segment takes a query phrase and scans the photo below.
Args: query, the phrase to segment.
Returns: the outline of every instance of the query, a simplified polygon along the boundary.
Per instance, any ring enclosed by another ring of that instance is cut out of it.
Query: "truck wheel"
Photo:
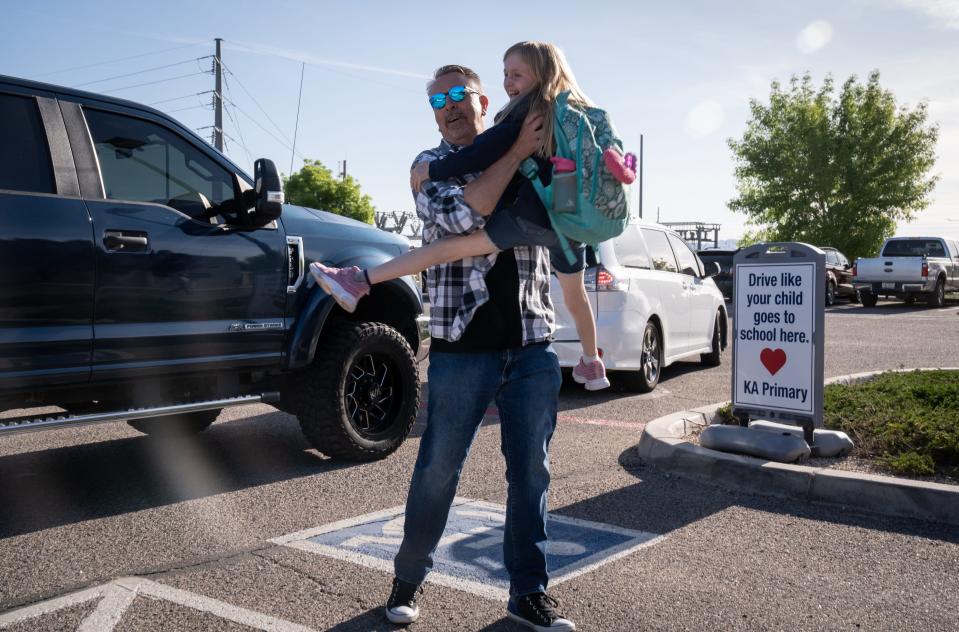
[[[835,283],[830,280],[827,284],[826,294],[825,299],[825,306],[833,306],[835,303],[836,292]]]
[[[380,323],[342,321],[334,325],[331,331],[323,338],[329,345],[319,351],[312,365],[300,371],[289,387],[290,391],[286,395],[306,437],[317,450],[333,458],[354,461],[368,461],[382,459],[396,450],[407,437],[416,418],[419,400],[418,374],[414,357],[406,341],[395,329]]]
[[[864,291],[860,294],[863,307],[870,308],[875,307],[879,298],[871,292]]]
[[[641,365],[639,371],[631,371],[624,374],[626,386],[631,390],[645,393],[653,391],[658,383],[661,374],[663,353],[661,338],[658,327],[652,322],[647,322],[644,333],[641,357]]]
[[[944,281],[940,278],[937,282],[934,291],[927,298],[927,303],[929,307],[939,308],[943,307],[945,303]]]
[[[721,322],[722,312],[717,312],[714,324],[714,330],[712,338],[712,345],[711,352],[706,354],[700,354],[700,360],[703,365],[713,367],[721,365]]]
[[[222,409],[213,409],[181,414],[177,414],[143,419],[131,420],[127,422],[130,426],[143,433],[156,436],[180,436],[198,434],[207,428],[215,421]]]
[[[904,298],[904,303],[907,305],[913,305],[915,302],[915,295],[911,294],[907,294]]]

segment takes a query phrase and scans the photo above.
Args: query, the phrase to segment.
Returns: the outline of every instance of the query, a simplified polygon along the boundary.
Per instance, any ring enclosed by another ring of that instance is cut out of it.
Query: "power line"
[[[197,105],[171,110],[165,111],[166,114],[171,114],[186,111],[198,109],[204,109],[208,110],[211,109],[209,105]]]
[[[282,140],[261,124],[254,118],[230,99],[223,99],[232,105],[237,111],[245,116],[258,127],[283,146],[288,149],[293,150],[292,146],[288,143]],[[299,152],[295,152],[295,155],[305,160],[305,158]]]
[[[241,127],[239,123],[239,116],[234,117],[230,112],[229,107],[225,107],[228,116],[236,128],[240,137],[240,144],[247,156],[250,165],[252,166],[254,162],[245,142]],[[226,92],[230,99],[232,99],[232,92],[230,88],[229,83],[225,75],[224,76],[224,85]],[[232,106],[232,101],[230,101],[228,105]]]
[[[34,75],[36,77],[42,77],[77,70],[101,66],[159,54],[196,47],[202,44],[196,43],[187,45],[170,48],[162,50],[119,58],[96,63],[78,66],[63,69]]]
[[[273,120],[266,111],[259,103],[250,91],[247,90],[237,75],[221,61],[221,64],[226,71],[236,79],[239,86],[251,99],[254,103],[266,117],[274,126],[277,130],[288,142],[293,142]]]
[[[84,83],[78,84],[72,87],[77,88],[107,81],[134,76],[167,68],[178,66],[197,61],[210,57],[211,56],[206,56],[169,64],[146,69],[140,71],[123,74]]]
[[[203,95],[208,94],[214,92],[211,90],[181,96],[150,103],[146,105],[152,106],[185,99]]]
[[[297,108],[295,128],[294,130],[293,143],[291,154],[291,160],[290,173],[292,174],[298,129],[298,125],[302,95],[303,82],[305,71],[305,61],[301,66],[301,75],[299,93]]]
[[[202,72],[195,72],[188,74],[159,80],[155,81],[132,85],[114,89],[102,91],[106,94],[141,87],[167,82],[208,73]]]
[[[237,144],[241,146],[245,153],[250,166],[252,166],[253,162],[251,155],[248,149],[242,141],[236,139],[229,134],[224,131],[224,137]]]

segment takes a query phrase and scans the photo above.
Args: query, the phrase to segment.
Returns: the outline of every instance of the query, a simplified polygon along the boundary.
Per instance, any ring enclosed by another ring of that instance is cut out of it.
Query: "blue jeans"
[[[429,391],[427,430],[422,438],[407,500],[403,542],[394,561],[395,573],[400,580],[419,585],[433,566],[433,554],[444,530],[464,462],[489,404],[495,399],[500,415],[501,449],[506,460],[508,491],[503,549],[505,565],[510,577],[510,593],[516,596],[545,591],[548,581],[546,558],[546,496],[550,480],[548,447],[555,428],[561,375],[555,351],[544,343],[505,351],[485,353],[431,353],[428,375]]]

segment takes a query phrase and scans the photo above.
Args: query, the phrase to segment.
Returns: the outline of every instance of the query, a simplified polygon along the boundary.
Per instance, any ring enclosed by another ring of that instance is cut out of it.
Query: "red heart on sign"
[[[770,373],[771,375],[775,375],[785,364],[787,360],[787,354],[781,349],[774,349],[764,348],[760,354],[760,359],[762,363]]]

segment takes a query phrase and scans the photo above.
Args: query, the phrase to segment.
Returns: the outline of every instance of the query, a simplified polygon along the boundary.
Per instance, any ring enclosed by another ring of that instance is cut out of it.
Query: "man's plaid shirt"
[[[490,299],[485,277],[496,261],[497,253],[485,256],[471,257],[435,266],[427,270],[427,282],[430,301],[430,333],[433,337],[455,342],[460,338],[479,307]],[[423,223],[423,243],[427,244],[443,237],[455,234],[468,234],[484,226],[486,219],[466,204],[463,195],[464,186],[480,175],[476,173],[441,182],[426,181],[419,194],[414,194],[417,212]],[[549,295],[550,263],[548,251],[542,247],[517,246],[513,249],[519,276],[519,294],[523,333],[523,345],[548,340],[555,328],[555,316]],[[414,161],[413,166],[424,161],[430,161],[460,149],[444,140],[438,147],[421,152]]]

